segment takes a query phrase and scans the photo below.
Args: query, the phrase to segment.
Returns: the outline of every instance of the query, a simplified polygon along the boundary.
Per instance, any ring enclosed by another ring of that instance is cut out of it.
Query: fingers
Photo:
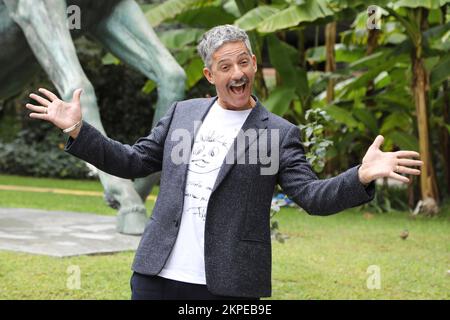
[[[417,169],[413,169],[402,166],[397,166],[396,171],[396,172],[406,174],[416,175],[420,175],[421,173],[421,171]]]
[[[46,107],[51,104],[51,102],[40,96],[33,93],[29,95],[30,98],[36,101],[40,104]]]
[[[57,96],[48,90],[43,88],[39,88],[38,90],[48,98],[49,98],[52,103],[55,100],[60,99]]]
[[[397,151],[393,153],[398,157],[411,158],[413,157],[418,158],[420,157],[420,154],[418,152],[412,151]]]
[[[49,121],[48,114],[40,113],[32,113],[29,115],[30,117],[31,118],[43,120]]]
[[[29,110],[39,113],[45,113],[47,108],[42,106],[38,106],[31,104],[26,104],[26,106]]]
[[[76,90],[75,90],[73,94],[73,98],[72,101],[76,103],[80,103],[80,98],[83,90],[81,88]]]
[[[421,166],[423,165],[423,161],[418,160],[404,159],[398,159],[398,165],[407,166]]]
[[[410,180],[408,178],[394,172],[391,172],[389,175],[390,178],[406,183],[409,183]]]
[[[384,137],[382,135],[378,135],[375,139],[373,143],[372,142],[372,146],[378,149],[379,149],[384,141]]]

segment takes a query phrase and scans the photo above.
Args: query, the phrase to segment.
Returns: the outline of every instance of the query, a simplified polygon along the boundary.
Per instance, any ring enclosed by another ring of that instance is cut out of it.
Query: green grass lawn
[[[108,207],[101,196],[82,196],[61,194],[9,191],[0,190],[0,207],[21,208],[32,208],[54,210],[58,210],[93,213],[103,215],[115,215],[116,211]],[[62,180],[43,178],[35,178],[6,175],[0,175],[0,185],[9,185],[29,187],[64,189],[83,191],[92,191],[103,192],[102,184],[96,180]],[[149,213],[153,207],[154,202],[148,201],[146,204]],[[159,187],[155,187],[151,193],[156,196],[158,193]]]
[[[280,231],[289,236],[285,243],[273,242],[273,299],[450,299],[450,289],[450,206],[447,202],[439,217],[411,219],[406,212],[393,212],[367,217],[359,210],[350,210],[330,217],[313,217],[294,209],[283,209],[276,217],[280,225]],[[133,252],[105,255],[59,258],[0,251],[0,299],[130,299],[129,278],[131,274],[130,267],[134,256]],[[101,197],[93,197],[10,191],[0,191],[0,206],[66,210],[114,215],[115,211],[106,207]],[[0,184],[8,184],[98,191],[102,189],[99,183],[94,181],[87,182],[45,179],[36,179],[0,176]],[[368,268],[371,264],[379,267],[381,278],[381,289],[367,289]],[[66,287],[71,275],[67,271],[70,266],[79,266],[81,273],[81,290],[71,290]],[[409,229],[409,238],[403,241],[399,236],[403,229]],[[150,202],[147,205],[150,211],[154,203]]]
[[[31,187],[55,188],[68,189],[87,191],[102,191],[103,189],[101,183],[97,180],[82,180],[60,179],[38,178],[34,178],[12,175],[0,175],[0,185],[15,185]]]

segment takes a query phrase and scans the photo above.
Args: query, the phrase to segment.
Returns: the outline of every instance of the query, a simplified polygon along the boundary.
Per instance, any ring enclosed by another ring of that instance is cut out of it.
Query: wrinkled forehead
[[[250,53],[247,47],[244,42],[239,40],[239,41],[226,42],[217,48],[212,55],[212,60],[217,63],[225,59],[234,59],[239,58],[243,56],[251,57]]]

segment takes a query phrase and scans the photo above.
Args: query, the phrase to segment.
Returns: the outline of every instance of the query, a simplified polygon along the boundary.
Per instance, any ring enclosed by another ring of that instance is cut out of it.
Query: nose
[[[244,74],[241,69],[239,65],[235,64],[237,65],[234,65],[232,77],[233,80],[240,80],[244,75]]]

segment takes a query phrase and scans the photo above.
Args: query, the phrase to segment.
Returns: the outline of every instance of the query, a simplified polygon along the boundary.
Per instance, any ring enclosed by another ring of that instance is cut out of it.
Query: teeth
[[[244,88],[244,86],[242,85],[238,86],[231,86],[231,90],[236,94],[239,94],[243,92]]]

